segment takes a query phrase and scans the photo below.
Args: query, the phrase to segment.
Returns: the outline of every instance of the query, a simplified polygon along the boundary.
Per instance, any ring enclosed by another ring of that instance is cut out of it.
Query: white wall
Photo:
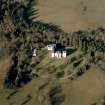
[[[64,51],[63,50],[62,57],[66,58],[67,57],[67,53],[68,52]]]
[[[56,45],[57,44],[53,44],[51,45],[47,45],[47,49],[50,51],[54,50],[54,48]]]

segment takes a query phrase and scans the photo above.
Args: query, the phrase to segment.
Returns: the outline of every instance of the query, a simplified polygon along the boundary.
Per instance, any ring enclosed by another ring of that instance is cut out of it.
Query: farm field
[[[40,20],[46,22],[50,22],[55,24],[61,26],[61,28],[67,32],[74,31],[76,31],[80,29],[94,28],[103,26],[104,28],[105,24],[105,0],[99,0],[101,1],[97,0],[51,0],[53,1],[49,0],[37,0],[39,1],[38,4],[39,16],[38,20]]]

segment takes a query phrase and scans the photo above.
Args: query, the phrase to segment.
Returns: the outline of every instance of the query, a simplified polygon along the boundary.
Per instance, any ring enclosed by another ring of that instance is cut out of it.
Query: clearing
[[[51,0],[53,1],[49,0],[39,0],[38,5],[38,7],[37,7],[39,11],[39,17],[38,19],[43,21],[46,22],[50,22],[55,24],[61,26],[62,29],[67,32],[81,30],[81,29],[94,28],[103,26],[104,28],[105,24],[105,17],[104,19],[105,15],[105,0],[99,0],[101,1],[97,0]]]

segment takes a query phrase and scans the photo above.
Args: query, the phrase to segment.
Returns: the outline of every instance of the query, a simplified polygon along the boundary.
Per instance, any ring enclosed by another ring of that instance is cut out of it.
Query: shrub
[[[77,60],[78,59],[74,56],[75,57],[72,57],[70,61],[71,63]]]
[[[63,94],[62,95],[62,90],[60,86],[58,86],[53,88],[52,88],[49,93],[49,94],[51,105],[61,105],[61,104],[64,100],[65,98]]]
[[[59,71],[61,72],[57,72],[56,77],[59,78],[63,77],[64,75],[64,71]]]
[[[50,74],[55,72],[56,71],[56,67],[54,66],[49,66],[46,68]]]
[[[77,67],[82,61],[82,59],[79,60],[73,63],[73,67]]]
[[[77,74],[77,76],[81,76],[84,72],[82,68],[79,68]]]

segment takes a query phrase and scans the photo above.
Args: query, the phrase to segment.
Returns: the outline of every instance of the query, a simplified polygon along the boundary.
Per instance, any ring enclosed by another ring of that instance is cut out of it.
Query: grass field
[[[66,84],[63,84],[63,88],[64,92],[66,95],[66,99],[63,105],[91,105],[91,104],[99,102],[101,98],[105,95],[105,90],[104,92],[105,86],[105,74],[103,74],[100,70],[99,72],[96,68],[92,68],[92,69],[79,78],[73,82],[71,83],[67,82]],[[104,79],[103,77],[104,75]]]
[[[65,97],[65,99],[63,103],[60,105],[91,105],[92,103],[99,102],[101,98],[105,95],[105,90],[104,92],[105,86],[105,77],[102,77],[105,75],[100,71],[99,71],[95,68],[93,68],[87,72],[82,76],[72,82],[70,80],[66,80],[60,83],[55,81],[49,81],[48,85],[45,86],[45,89],[39,90],[39,87],[46,83],[49,80],[47,79],[34,79],[28,84],[24,87],[20,89],[17,93],[11,96],[10,99],[5,98],[7,97],[14,91],[8,90],[10,91],[3,89],[4,90],[0,90],[0,97],[1,101],[0,104],[5,105],[10,105],[10,103],[13,103],[13,105],[20,105],[26,100],[28,95],[30,94],[32,98],[30,101],[25,104],[26,105],[47,105],[45,101],[47,100],[43,100],[43,96],[49,89],[58,83],[59,84],[62,86],[62,90]],[[41,100],[43,101],[40,101]]]
[[[60,26],[66,31],[68,31],[66,32],[75,31],[81,29],[93,28],[103,26],[104,28],[105,24],[105,17],[104,19],[105,15],[105,0],[99,0],[101,1],[97,0],[51,0],[53,1],[49,0],[38,0],[39,2],[38,1],[39,16],[39,20],[41,20],[45,22],[51,22]]]
[[[0,89],[0,100],[1,98],[0,104],[2,105],[49,105],[49,99],[48,94],[50,90],[54,87],[59,85],[62,89],[62,93],[64,96],[64,101],[57,105],[90,105],[94,103],[98,103],[100,100],[105,94],[105,73],[98,68],[99,67],[93,66],[89,69],[91,70],[86,71],[82,76],[78,77],[71,81],[70,79],[65,79],[61,80],[57,79],[53,79],[53,77],[56,78],[52,75],[54,74],[54,76],[57,71],[66,71],[70,69],[72,69],[72,63],[67,65],[67,61],[71,59],[73,56],[77,56],[82,53],[78,52],[80,51],[76,51],[76,52],[70,55],[65,59],[59,60],[61,59],[52,59],[48,57],[50,57],[49,54],[46,54],[36,68],[37,69],[39,69],[39,78],[35,78],[30,82],[28,84],[21,88],[17,91],[16,90]],[[49,66],[51,67],[56,66],[54,67],[58,69],[55,71],[53,71],[53,69],[47,67]],[[8,64],[7,59],[6,61],[4,60],[5,61],[4,64]],[[0,66],[2,67],[2,62]],[[51,78],[46,78],[47,76]],[[81,65],[80,63],[79,67]],[[54,105],[56,105],[55,103]],[[34,63],[34,60],[33,61]],[[65,65],[67,66],[64,66]],[[1,70],[2,72],[2,69]],[[24,103],[25,101],[25,104]]]

